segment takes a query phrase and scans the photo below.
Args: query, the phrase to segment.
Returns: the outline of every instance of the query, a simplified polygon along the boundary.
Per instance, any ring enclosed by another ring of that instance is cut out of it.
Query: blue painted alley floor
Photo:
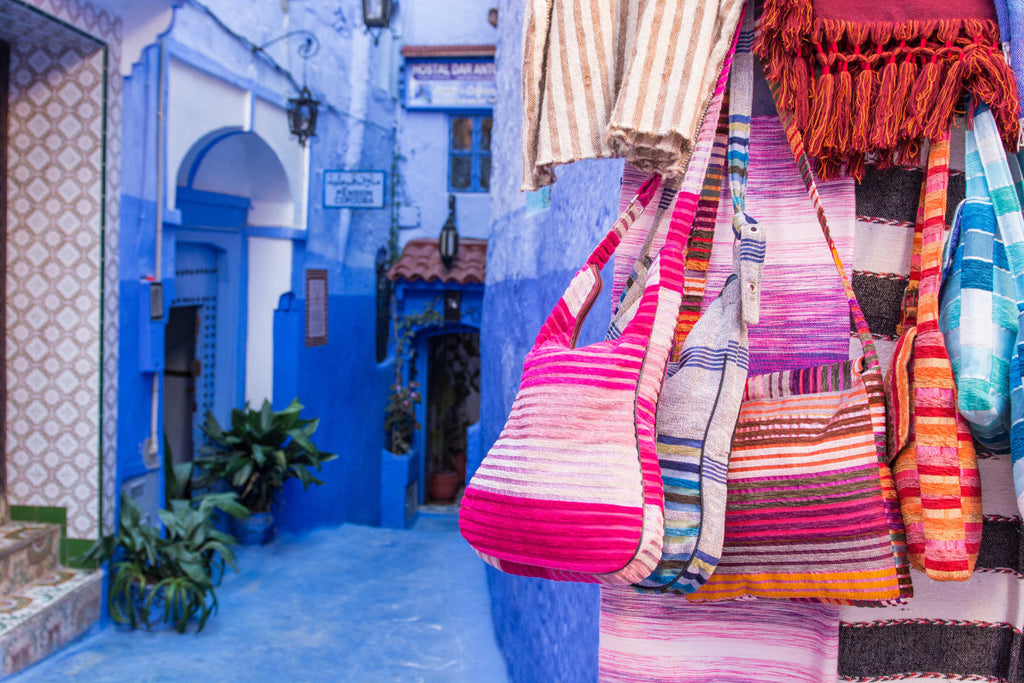
[[[201,633],[126,631],[112,626],[83,639],[9,680],[16,683],[67,681],[111,682],[136,681],[317,681],[462,683],[501,683],[507,680],[504,663],[494,638],[483,564],[458,534],[456,515],[422,515],[411,531],[347,525],[299,536],[286,536],[265,547],[238,550],[239,574],[228,573],[218,593],[220,608]]]

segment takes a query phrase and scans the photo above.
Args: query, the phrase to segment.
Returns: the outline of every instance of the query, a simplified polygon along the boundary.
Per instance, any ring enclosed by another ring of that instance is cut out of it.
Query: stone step
[[[51,654],[87,631],[99,619],[104,576],[102,570],[87,571],[61,568],[41,577],[15,594],[0,598],[0,676],[6,676],[23,669]]]
[[[61,531],[58,525],[35,522],[9,521],[0,525],[0,598],[18,593],[22,588],[34,583],[40,578],[53,573],[58,569]]]

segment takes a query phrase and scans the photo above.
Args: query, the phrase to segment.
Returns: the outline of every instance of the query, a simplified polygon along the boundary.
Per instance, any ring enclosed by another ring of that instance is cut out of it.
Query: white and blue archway
[[[223,423],[233,409],[248,400],[256,404],[273,396],[273,311],[281,294],[290,289],[294,229],[290,227],[300,212],[293,186],[275,150],[256,133],[226,126],[200,137],[184,155],[176,176],[175,201],[181,223],[172,229],[174,276],[168,287],[171,309],[167,332],[164,417],[175,460],[183,460],[200,433],[198,428],[208,409]]]

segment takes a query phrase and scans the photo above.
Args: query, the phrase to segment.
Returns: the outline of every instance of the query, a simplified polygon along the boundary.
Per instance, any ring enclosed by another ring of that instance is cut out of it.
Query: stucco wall
[[[521,117],[520,86],[522,0],[506,0],[501,3],[497,59],[498,103],[495,113],[494,183],[492,187],[491,225],[481,341],[482,359],[481,451],[485,452],[498,436],[518,388],[522,362],[547,314],[590,251],[616,217],[621,161],[584,161],[558,171],[559,180],[551,190],[551,208],[532,215],[527,213],[525,196],[518,191],[521,172],[520,139]],[[488,569],[495,629],[513,681],[593,681],[597,679],[598,591],[594,586],[518,578]],[[601,300],[595,305],[579,343],[600,339],[609,320],[608,285]]]
[[[314,441],[322,448],[343,455],[321,473],[326,485],[304,492],[287,486],[281,517],[282,529],[299,530],[351,520],[373,523],[378,516],[376,483],[383,435],[372,424],[382,414],[388,371],[376,363],[373,334],[375,282],[372,269],[376,250],[387,243],[389,209],[324,209],[321,200],[324,169],[391,169],[395,102],[387,74],[391,73],[390,44],[385,35],[378,46],[362,30],[358,0],[310,0],[300,3],[257,3],[241,7],[236,0],[204,1],[213,16],[190,3],[176,10],[167,41],[169,76],[165,219],[162,272],[172,288],[174,271],[175,192],[212,132],[249,131],[267,145],[283,168],[294,209],[289,218],[269,225],[253,215],[271,215],[278,211],[250,210],[243,233],[248,271],[242,271],[249,308],[242,319],[247,367],[245,396],[257,401],[270,394],[280,408],[296,396],[306,407],[304,415],[323,419]],[[128,305],[122,308],[123,349],[144,345],[149,316],[141,278],[154,273],[156,186],[156,107],[158,52],[155,46],[148,49],[127,83],[131,119],[126,121],[125,134],[139,150],[129,161],[131,180],[126,186],[124,259],[132,264],[120,284]],[[305,80],[321,104],[316,136],[303,148],[289,135],[284,113],[285,101],[297,93],[287,79],[243,41],[259,46],[297,28],[314,32],[321,42],[320,54],[305,64],[296,53],[301,34],[266,47],[266,53],[301,84]],[[122,368],[121,412],[131,420],[121,430],[122,477],[145,472],[139,449],[149,432],[150,374],[128,362]],[[306,268],[326,269],[329,277],[329,344],[306,349],[302,321]],[[196,176],[218,184],[200,188],[249,196],[262,189],[238,185],[266,168],[233,169],[230,160],[244,149],[207,153],[205,163],[221,164]],[[293,292],[296,306],[278,315],[272,313],[283,293]],[[194,236],[205,227],[188,226]],[[236,182],[237,192],[224,182]]]

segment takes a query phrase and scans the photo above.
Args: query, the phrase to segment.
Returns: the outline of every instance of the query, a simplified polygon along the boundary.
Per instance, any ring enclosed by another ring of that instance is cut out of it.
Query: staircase
[[[36,522],[8,521],[0,525],[0,676],[5,676],[20,670],[38,661],[72,641],[98,621],[100,614],[103,572],[70,569],[59,566],[61,526]]]

